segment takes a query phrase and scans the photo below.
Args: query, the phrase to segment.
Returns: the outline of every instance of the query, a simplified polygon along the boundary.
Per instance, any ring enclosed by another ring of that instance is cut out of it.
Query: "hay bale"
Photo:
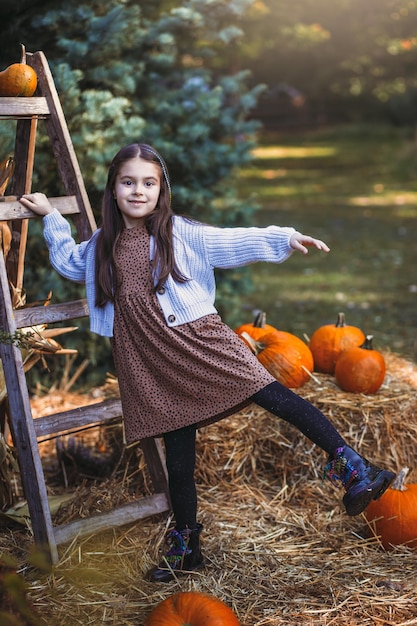
[[[61,559],[52,576],[35,579],[28,574],[33,602],[39,612],[47,616],[46,622],[66,626],[105,623],[123,625],[141,624],[154,605],[179,590],[193,590],[212,593],[231,606],[244,626],[286,625],[297,626],[317,624],[341,626],[387,624],[417,624],[417,588],[415,580],[415,552],[400,546],[389,553],[382,550],[377,539],[369,536],[364,516],[348,518],[341,503],[342,493],[321,478],[326,456],[294,428],[252,404],[245,410],[199,432],[197,477],[199,496],[200,521],[204,524],[203,547],[208,563],[206,570],[164,585],[156,585],[143,580],[144,573],[159,559],[163,533],[172,520],[162,515],[101,535],[74,542],[61,550]],[[321,409],[355,448],[373,461],[396,470],[407,464],[411,469],[410,482],[416,482],[417,400],[417,369],[415,365],[391,354],[386,354],[388,373],[384,385],[374,397],[340,392],[331,376],[316,374],[298,393]],[[138,455],[133,466],[121,467],[119,473],[94,485],[81,484],[70,504],[59,512],[60,522],[126,501],[149,489],[145,466]],[[20,546],[31,541],[23,531],[0,541],[2,548],[22,555]]]

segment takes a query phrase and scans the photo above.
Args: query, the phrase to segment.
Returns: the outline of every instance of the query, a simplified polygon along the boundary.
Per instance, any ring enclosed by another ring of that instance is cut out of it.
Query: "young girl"
[[[44,217],[44,233],[53,267],[66,278],[85,283],[92,331],[111,338],[123,409],[126,438],[129,443],[142,438],[160,436],[164,438],[171,504],[176,524],[166,537],[168,551],[162,562],[148,573],[151,580],[165,582],[175,575],[201,568],[204,564],[199,538],[203,526],[197,522],[197,500],[194,476],[196,429],[233,413],[253,402],[292,424],[329,455],[325,473],[332,482],[345,488],[343,500],[348,515],[359,515],[371,500],[379,498],[393,480],[394,473],[374,466],[354,451],[319,410],[279,383],[263,367],[241,339],[222,322],[214,306],[215,294],[214,268],[234,268],[257,261],[283,262],[295,251],[307,254],[309,246],[328,253],[326,243],[286,227],[270,226],[266,228],[217,228],[174,214],[171,208],[171,186],[165,162],[155,149],[145,144],[132,144],[121,149],[111,162],[102,205],[102,225],[89,240],[77,245],[71,235],[70,225],[40,192],[24,195],[20,203]]]

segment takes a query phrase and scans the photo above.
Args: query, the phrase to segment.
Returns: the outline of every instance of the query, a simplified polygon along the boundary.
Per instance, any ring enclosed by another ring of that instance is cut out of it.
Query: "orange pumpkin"
[[[314,366],[316,371],[329,374],[333,374],[335,369],[336,362],[340,354],[348,348],[361,345],[365,339],[365,335],[362,330],[357,327],[346,324],[344,312],[340,312],[338,316],[336,323],[324,325],[315,330],[310,339],[309,346],[314,358]]]
[[[310,379],[310,374],[313,370],[314,363],[312,354],[308,346],[300,339],[294,335],[284,331],[275,330],[270,332],[266,331],[260,336],[258,340],[253,339],[248,333],[244,332],[240,335],[246,342],[257,357],[260,362],[280,383],[289,388],[296,388],[300,387]]]
[[[365,510],[365,515],[375,536],[378,536],[382,545],[387,550],[391,550],[393,546],[405,544],[413,549],[417,549],[417,484],[405,484],[405,479],[409,468],[403,468],[393,483],[378,500],[371,502]]]
[[[12,64],[0,73],[0,96],[5,97],[28,97],[33,95],[37,86],[37,76],[33,68],[26,64],[26,53],[25,46],[21,43],[22,51],[21,63]]]
[[[376,393],[381,386],[384,380],[386,371],[386,365],[383,355],[372,347],[373,335],[368,335],[361,346],[351,348],[341,353],[336,363],[335,370],[335,375],[336,381],[341,389],[348,392],[370,394]]]
[[[198,592],[181,592],[169,597],[156,606],[145,620],[144,626],[240,626],[239,622],[235,614],[228,606],[215,596]]]
[[[254,340],[258,340],[265,332],[270,331],[275,331],[276,328],[266,323],[266,316],[265,312],[259,311],[256,316],[253,323],[247,323],[242,325],[235,329],[235,332],[240,336],[245,332],[249,334]]]

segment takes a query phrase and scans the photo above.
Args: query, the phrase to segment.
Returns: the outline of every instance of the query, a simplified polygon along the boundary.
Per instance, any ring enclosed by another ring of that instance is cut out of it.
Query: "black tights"
[[[188,527],[192,529],[196,527],[197,503],[196,485],[194,477],[196,458],[196,426],[190,426],[164,434],[164,439],[166,454],[166,462],[169,480],[169,488],[172,507],[178,531]],[[338,448],[347,444],[325,415],[311,404],[293,392],[277,382],[273,382],[252,396],[252,401],[273,414],[292,424],[314,443],[330,455]]]
[[[187,528],[196,529],[197,501],[196,487],[194,477],[196,457],[196,426],[189,426],[165,434],[164,439],[170,498],[173,512],[175,517],[177,531]]]
[[[290,423],[294,426],[314,443],[330,455],[339,447],[342,447],[347,444],[332,424],[322,412],[310,403],[276,381],[268,385],[252,396],[252,401],[268,411]]]

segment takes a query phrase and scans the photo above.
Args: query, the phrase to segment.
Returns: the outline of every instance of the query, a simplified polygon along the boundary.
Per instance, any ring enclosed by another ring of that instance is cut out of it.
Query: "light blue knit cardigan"
[[[289,243],[291,235],[296,232],[294,228],[273,226],[262,228],[253,227],[221,228],[191,221],[175,215],[173,225],[173,238],[175,258],[181,272],[191,280],[180,284],[169,277],[164,287],[157,295],[168,326],[175,326],[189,322],[208,314],[217,312],[215,305],[215,287],[214,268],[232,268],[260,261],[280,263],[286,260],[293,251]],[[51,263],[58,273],[69,279],[86,284],[86,296],[89,310],[91,331],[103,336],[111,337],[113,333],[114,311],[113,303],[109,303],[103,308],[95,307],[95,250],[97,230],[88,241],[77,244],[72,237],[70,223],[56,210],[43,218],[45,239],[49,249]],[[151,259],[153,252],[154,241],[151,237]]]

